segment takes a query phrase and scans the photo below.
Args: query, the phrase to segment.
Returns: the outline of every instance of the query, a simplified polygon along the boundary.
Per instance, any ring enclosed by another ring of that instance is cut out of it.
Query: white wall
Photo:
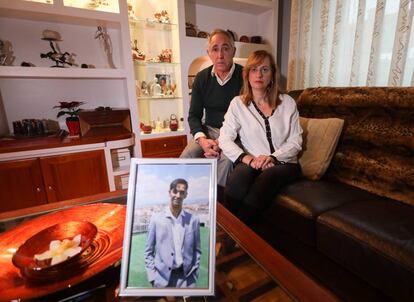
[[[56,120],[57,109],[53,109],[53,106],[57,105],[59,101],[84,101],[87,103],[81,107],[84,109],[93,109],[99,106],[106,106],[128,108],[127,98],[124,86],[125,84],[123,80],[116,80],[66,79],[1,79],[0,84],[0,89],[3,100],[4,108],[7,113],[7,120],[11,131],[12,129],[12,121],[29,118],[40,119],[51,119]],[[66,128],[65,122],[65,118],[62,117],[58,119],[62,128]]]

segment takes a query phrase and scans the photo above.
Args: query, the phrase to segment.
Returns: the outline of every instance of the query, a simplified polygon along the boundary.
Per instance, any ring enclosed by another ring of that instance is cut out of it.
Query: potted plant
[[[86,102],[74,101],[70,101],[72,102],[59,102],[59,105],[52,107],[55,108],[59,108],[60,110],[57,114],[58,119],[61,116],[65,115],[69,115],[66,119],[66,124],[68,128],[70,136],[74,136],[79,135],[80,131],[80,125],[78,116],[78,112],[83,109],[78,108]]]

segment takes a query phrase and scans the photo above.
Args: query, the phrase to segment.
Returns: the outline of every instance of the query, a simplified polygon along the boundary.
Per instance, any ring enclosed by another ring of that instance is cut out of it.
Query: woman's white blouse
[[[284,94],[280,96],[281,102],[276,109],[272,116],[268,118],[271,130],[271,135],[273,144],[275,151],[271,153],[269,144],[266,135],[265,123],[263,119],[251,103],[247,107],[244,105],[240,96],[236,96],[231,102],[221,129],[220,128],[219,146],[227,157],[234,162],[244,152],[256,157],[260,155],[273,155],[280,161],[293,163],[297,163],[297,155],[301,151],[302,141],[302,129],[299,123],[299,115],[295,101],[288,95]],[[235,143],[238,134],[244,150]]]

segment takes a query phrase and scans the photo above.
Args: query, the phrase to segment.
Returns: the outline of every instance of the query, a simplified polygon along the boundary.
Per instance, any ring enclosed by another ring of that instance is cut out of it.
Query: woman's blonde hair
[[[243,69],[243,86],[241,90],[241,95],[243,103],[247,106],[249,105],[253,98],[252,88],[249,82],[249,74],[251,69],[261,64],[265,59],[265,58],[269,58],[272,78],[266,90],[265,100],[274,110],[280,102],[279,96],[281,93],[279,85],[279,70],[272,55],[268,52],[263,50],[258,50],[249,55],[247,62]]]

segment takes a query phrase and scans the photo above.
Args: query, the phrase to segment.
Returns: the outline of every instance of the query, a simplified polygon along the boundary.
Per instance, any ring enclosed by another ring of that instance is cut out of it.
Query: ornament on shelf
[[[149,86],[146,81],[142,81],[141,86],[141,92],[143,96],[147,96],[150,95],[149,88],[150,90],[150,86]]]
[[[107,0],[90,0],[88,4],[88,7],[94,9],[98,8],[100,6],[109,6],[109,4]]]
[[[168,12],[165,10],[163,10],[159,13],[155,13],[154,15],[156,23],[157,22],[165,24],[169,24],[171,23],[169,17]]]
[[[137,39],[135,39],[134,42],[134,46],[132,48],[132,56],[133,60],[144,61],[146,56],[144,52],[139,49],[138,50],[137,43]]]
[[[139,19],[135,16],[134,8],[133,10],[133,6],[132,4],[128,2],[127,7],[128,5],[128,15],[129,19],[134,21],[137,20]]]
[[[189,22],[187,22],[185,23],[186,27],[186,36],[193,37],[197,37],[197,29],[195,25]]]
[[[116,68],[114,64],[112,54],[113,54],[113,50],[111,38],[107,32],[106,28],[102,26],[98,26],[94,38],[99,40],[99,44],[105,55],[105,58],[107,62],[107,66],[114,69]]]
[[[170,118],[169,127],[171,131],[177,131],[178,129],[178,120],[175,114],[171,114]]]
[[[153,96],[160,96],[162,95],[162,91],[161,86],[158,82],[158,78],[156,77],[155,77],[153,82],[151,86],[151,92]]]
[[[10,42],[9,41],[1,40],[0,38],[0,66],[8,66],[12,65],[13,61],[15,60],[15,56],[13,56],[12,46]]]
[[[52,50],[46,53],[41,53],[40,56],[42,58],[47,58],[55,62],[56,65],[50,67],[57,67],[64,68],[66,64],[71,66],[76,65],[73,58],[76,54],[71,54],[67,52],[62,53],[59,48],[57,41],[62,41],[61,37],[59,32],[51,30],[44,30],[42,33],[42,40],[50,41],[48,42]]]
[[[161,52],[160,56],[159,54],[159,59],[161,62],[170,63],[172,62],[172,50],[170,49],[163,49]]]

